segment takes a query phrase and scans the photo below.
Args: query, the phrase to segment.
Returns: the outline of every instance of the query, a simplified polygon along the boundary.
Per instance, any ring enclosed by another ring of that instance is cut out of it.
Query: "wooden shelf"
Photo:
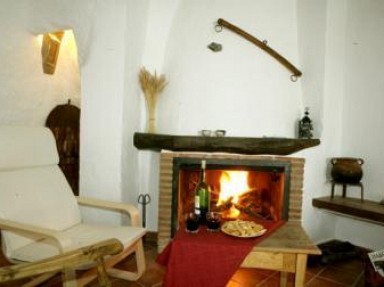
[[[217,152],[224,152],[244,154],[259,154],[282,155],[288,155],[301,150],[319,145],[321,140],[317,139],[302,139],[280,138],[259,138],[237,137],[214,137],[192,136],[184,136],[157,134],[138,133],[134,133],[134,146],[139,149],[146,149],[158,151],[162,150],[181,151]]]
[[[364,220],[375,222],[379,224],[384,224],[384,205],[380,204],[380,203],[368,200],[363,200],[363,201],[358,198],[350,198],[338,196],[334,196],[333,198],[329,197],[314,198],[312,201],[312,205],[315,207],[324,209],[336,213],[354,217]]]

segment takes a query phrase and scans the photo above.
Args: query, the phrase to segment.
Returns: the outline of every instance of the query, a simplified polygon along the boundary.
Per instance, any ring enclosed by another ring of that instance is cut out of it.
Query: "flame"
[[[225,217],[232,219],[234,219],[238,218],[239,214],[240,216],[240,210],[238,209],[233,205],[232,205],[229,210],[228,213],[229,214]]]
[[[224,203],[231,201],[232,205],[229,211],[228,217],[233,218],[237,218],[240,212],[235,206],[238,202],[241,195],[249,191],[250,188],[248,184],[248,171],[224,171],[220,178],[220,192],[218,201],[216,206],[219,206]]]

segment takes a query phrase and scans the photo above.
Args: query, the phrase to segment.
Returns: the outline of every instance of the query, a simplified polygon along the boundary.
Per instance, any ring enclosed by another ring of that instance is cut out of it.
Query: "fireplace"
[[[271,220],[301,221],[302,188],[303,180],[304,159],[295,157],[277,156],[246,155],[222,153],[176,152],[168,152],[162,151],[160,159],[160,177],[158,243],[160,252],[170,240],[180,224],[182,214],[193,210],[194,194],[194,188],[199,176],[201,159],[207,161],[207,181],[212,190],[210,206],[212,210],[220,211],[227,218],[231,217],[231,208],[235,208],[239,213],[236,218],[246,219],[259,218]],[[247,186],[239,196],[237,201],[233,202],[233,194],[223,199],[219,199],[219,195],[223,188],[219,180],[243,173],[246,175],[246,182]]]
[[[288,216],[290,173],[290,162],[282,161],[274,161],[257,159],[253,160],[247,159],[242,160],[224,159],[210,159],[206,160],[206,181],[210,188],[210,198],[209,211],[219,212],[224,220],[234,219],[251,220],[257,219],[270,220],[287,220]],[[172,202],[171,233],[172,237],[182,222],[183,214],[194,211],[194,198],[196,186],[199,180],[200,166],[201,158],[175,157],[173,161]]]

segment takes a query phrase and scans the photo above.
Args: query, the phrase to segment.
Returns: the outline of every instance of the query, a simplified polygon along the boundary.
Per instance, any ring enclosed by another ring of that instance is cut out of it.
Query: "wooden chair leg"
[[[97,266],[98,278],[99,286],[104,287],[110,287],[112,286],[109,280],[107,272],[105,267],[103,258],[100,258]]]
[[[141,277],[144,272],[146,267],[144,250],[143,245],[143,243],[141,239],[139,243],[138,242],[138,247],[136,251],[137,269],[138,277]]]
[[[75,270],[71,268],[65,268],[62,274],[63,287],[77,287],[77,283]]]
[[[134,245],[134,250],[136,258],[137,271],[135,272],[126,271],[114,268],[108,268],[107,271],[110,276],[121,279],[131,281],[135,281],[139,279],[142,275],[144,272],[146,267],[145,264],[145,257],[142,239],[141,239]]]

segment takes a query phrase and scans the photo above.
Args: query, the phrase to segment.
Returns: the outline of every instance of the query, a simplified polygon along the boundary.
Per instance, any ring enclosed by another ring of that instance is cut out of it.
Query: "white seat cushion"
[[[125,248],[129,246],[145,234],[145,229],[140,227],[122,226],[91,225],[87,224],[79,224],[62,232],[63,236],[70,238],[72,243],[70,249],[64,251],[69,251],[95,243],[106,239],[115,238],[122,242]],[[12,259],[29,262],[42,259],[59,254],[59,250],[50,242],[46,240],[34,242],[13,251],[10,255]]]
[[[1,193],[0,208],[0,218],[4,219],[51,229],[59,231],[67,229],[80,223],[81,221],[81,214],[77,201],[70,188],[61,170],[56,164],[52,166],[36,167],[35,168],[6,171],[0,172],[0,189]],[[4,249],[7,256],[14,250],[30,243],[33,240],[4,230],[2,234]]]

